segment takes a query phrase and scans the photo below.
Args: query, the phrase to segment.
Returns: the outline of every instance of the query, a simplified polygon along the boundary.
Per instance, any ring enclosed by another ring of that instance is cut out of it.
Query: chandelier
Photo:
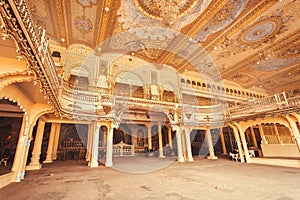
[[[163,26],[170,28],[174,28],[177,24],[179,19],[180,10],[179,9],[179,2],[180,4],[182,0],[164,0],[160,3],[162,3],[161,8],[161,15],[162,21]]]

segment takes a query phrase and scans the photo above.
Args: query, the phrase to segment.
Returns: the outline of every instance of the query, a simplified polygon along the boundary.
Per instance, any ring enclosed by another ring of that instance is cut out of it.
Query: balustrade
[[[116,157],[130,156],[134,156],[134,145],[132,145],[126,144],[121,141],[121,143],[113,145],[113,156]]]
[[[291,136],[286,136],[270,135],[266,135],[265,134],[264,139],[267,143],[268,144],[295,144],[295,139]]]

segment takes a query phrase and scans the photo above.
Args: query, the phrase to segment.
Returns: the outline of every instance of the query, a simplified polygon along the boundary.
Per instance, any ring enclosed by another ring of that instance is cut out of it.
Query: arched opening
[[[59,141],[57,156],[58,161],[59,160],[85,160],[87,142],[88,132],[88,125],[84,124],[62,124],[61,127]]]
[[[206,144],[205,137],[205,130],[203,130],[193,129],[191,133],[190,134],[191,145],[192,155],[195,156],[203,157],[207,156],[208,152],[208,148]]]
[[[0,102],[0,162],[1,160],[0,167],[0,175],[2,175],[10,172],[14,159],[19,138],[20,131],[21,129],[24,112],[16,103],[6,99],[1,99]]]
[[[230,127],[224,127],[223,129],[224,143],[225,141],[226,151],[228,152],[232,152],[237,149],[238,149],[238,148],[234,135],[233,129]]]

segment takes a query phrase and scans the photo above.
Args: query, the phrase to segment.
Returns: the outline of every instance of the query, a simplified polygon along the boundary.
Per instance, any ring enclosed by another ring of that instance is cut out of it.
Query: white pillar
[[[228,154],[227,151],[226,147],[225,142],[223,131],[223,128],[220,128],[219,130],[220,134],[220,138],[222,146],[223,154],[226,155]]]
[[[260,134],[262,139],[261,143],[264,144],[268,144],[266,138],[265,137],[264,130],[262,124],[260,124],[258,125]]]
[[[29,150],[31,142],[32,138],[31,140],[33,129],[33,125],[29,125],[31,124],[29,122],[28,127],[24,128],[27,129],[24,131],[28,133],[23,134],[25,135],[24,140],[24,152],[23,157],[21,161],[21,163],[18,170],[19,172],[17,176],[18,176],[16,182],[18,182],[25,178],[25,173],[27,162]]]
[[[300,153],[300,135],[299,130],[296,124],[297,123],[293,121],[290,116],[286,116],[286,118],[288,121],[293,135],[296,141],[296,144],[298,148],[298,149]],[[296,114],[295,116],[298,121],[299,119],[299,115]]]
[[[168,143],[171,148],[173,147],[172,140],[172,132],[171,127],[168,127]]]
[[[19,135],[18,142],[14,158],[14,161],[11,170],[12,171],[14,172],[14,180],[17,182],[21,181],[20,176],[20,167],[25,156],[25,151],[28,138],[29,137],[25,135],[25,132],[27,120],[26,121],[27,116],[25,115],[24,114],[21,127]]]
[[[93,136],[92,149],[91,154],[92,152],[91,158],[90,167],[98,167],[98,148],[99,140],[99,136],[100,124],[99,126],[97,122],[94,122],[93,128],[92,130]]]
[[[242,148],[240,139],[239,134],[237,128],[232,127],[234,132],[235,139],[237,143],[239,153],[241,161],[241,162],[245,162],[245,161]]]
[[[16,172],[18,172],[14,175],[16,175],[16,182],[20,182],[23,178],[24,180],[26,166],[28,154],[30,144],[31,140],[26,136],[25,136],[19,141],[23,143],[22,154],[21,152],[22,157],[21,157],[19,166],[17,166]]]
[[[277,127],[275,122],[273,125],[276,135],[279,136],[278,128]]]
[[[52,157],[53,148],[54,144],[54,140],[56,131],[57,124],[53,123],[52,122],[51,128],[49,140],[48,142],[47,153],[45,161],[42,163],[51,163],[53,162]]]
[[[26,167],[26,169],[30,170],[34,170],[42,168],[41,167],[40,161],[41,147],[43,139],[45,123],[46,122],[40,119],[38,123],[38,125],[35,138],[34,147],[32,152],[32,156],[30,164]]]
[[[148,134],[148,146],[149,150],[152,149],[152,136],[151,129],[151,125],[149,125],[147,126]]]
[[[60,134],[61,124],[59,123],[60,124],[56,124],[55,137],[53,147],[52,156],[52,160],[56,160],[57,158],[57,153],[59,141]]]
[[[178,125],[173,125],[173,127],[172,128],[176,130],[176,134],[177,146],[178,162],[184,162],[182,147],[181,133]]]
[[[88,165],[90,166],[90,162],[89,162],[91,159],[91,146],[93,145],[91,145],[93,142],[93,132],[92,130],[93,124],[89,124],[88,127],[88,137],[86,151],[86,161],[88,161]]]
[[[187,153],[187,161],[191,162],[194,161],[192,156],[191,145],[190,137],[191,129],[189,129],[185,132],[185,136],[186,140],[185,138],[186,143]]]
[[[164,157],[163,152],[163,148],[162,137],[161,122],[158,122],[158,132],[159,146],[159,157],[162,157],[160,158]]]
[[[250,161],[250,157],[247,144],[246,140],[245,135],[240,126],[236,125],[238,126],[238,131],[239,129],[240,136],[242,143],[244,151],[245,159],[245,160],[248,164]]]
[[[105,166],[109,166],[107,167],[113,166],[112,158],[113,150],[113,135],[114,125],[112,124],[106,128],[108,129],[107,133],[107,146],[106,157],[106,161]]]
[[[209,128],[207,128],[206,133],[206,137],[205,137],[207,142],[209,153],[209,157],[208,155],[207,159],[217,159],[217,158],[214,153],[213,143],[212,140],[211,133]]]

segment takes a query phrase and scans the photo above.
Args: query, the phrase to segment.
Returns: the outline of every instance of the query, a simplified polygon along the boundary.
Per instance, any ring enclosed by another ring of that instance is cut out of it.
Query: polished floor
[[[19,183],[13,183],[5,187],[0,190],[0,199],[11,200],[34,199],[62,199],[66,200],[81,199],[103,199],[107,200],[114,199],[129,200],[140,199],[145,200],[172,199],[176,200],[221,199],[256,199],[295,200],[300,199],[300,169],[243,163],[231,161],[227,159],[210,160],[195,158],[194,162],[177,163],[173,158],[137,157],[131,158],[113,158],[114,167],[110,168],[101,165],[97,168],[89,168],[84,161],[57,161],[51,164],[44,164],[41,170],[27,172],[25,180]]]

